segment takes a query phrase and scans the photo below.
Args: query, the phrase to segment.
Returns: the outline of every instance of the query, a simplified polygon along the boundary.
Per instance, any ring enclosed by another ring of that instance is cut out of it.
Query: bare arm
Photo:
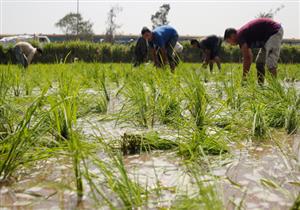
[[[245,78],[248,73],[250,69],[253,57],[251,49],[250,49],[246,43],[245,43],[241,46],[241,50],[243,57],[243,77]]]

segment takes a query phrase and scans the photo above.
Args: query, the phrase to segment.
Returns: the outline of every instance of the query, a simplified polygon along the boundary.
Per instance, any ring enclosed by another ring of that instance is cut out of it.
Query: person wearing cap
[[[29,67],[28,66],[32,61],[36,54],[42,54],[42,49],[33,47],[30,43],[26,42],[18,42],[14,47],[14,53],[16,57],[17,62],[23,66],[25,68]]]
[[[222,39],[221,38],[216,36],[217,35],[211,35],[201,39],[200,42],[198,40],[194,39],[191,40],[191,44],[194,48],[198,48],[202,50],[204,54],[204,61],[203,65],[206,69],[206,67],[209,63],[210,72],[214,71],[213,70],[213,67],[214,61],[217,65],[220,72],[221,68],[221,64],[219,56],[219,52],[221,47],[222,41]]]
[[[174,49],[178,40],[178,34],[176,30],[172,27],[167,25],[163,25],[156,28],[152,31],[146,27],[143,27],[141,33],[144,39],[149,43],[151,55],[155,65],[160,66],[158,55],[157,57],[155,49],[158,49],[159,53],[157,53],[161,55],[162,62],[163,67],[164,66],[169,63],[172,73],[175,69],[178,63],[175,58],[176,54],[175,50]]]
[[[260,48],[256,60],[257,76],[259,84],[263,84],[265,75],[265,64],[273,77],[277,77],[277,64],[279,59],[280,53],[280,49],[283,37],[283,29],[281,25],[273,20],[268,18],[259,18],[249,22],[242,27],[238,30],[231,28],[225,29],[224,40],[232,45],[239,45],[243,56],[243,78],[245,79],[250,69],[253,57],[251,49],[256,48]]]

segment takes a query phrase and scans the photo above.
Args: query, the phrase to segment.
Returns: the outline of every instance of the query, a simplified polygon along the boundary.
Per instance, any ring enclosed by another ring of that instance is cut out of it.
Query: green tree
[[[155,14],[151,16],[151,20],[153,25],[152,24],[153,29],[158,26],[166,25],[170,23],[169,22],[167,19],[168,14],[170,10],[170,5],[168,4],[163,4]]]
[[[93,34],[93,22],[92,24],[89,20],[85,21],[82,17],[81,14],[73,13],[69,13],[62,18],[54,25],[59,28],[64,34],[69,35],[77,35],[81,37],[91,37]]]

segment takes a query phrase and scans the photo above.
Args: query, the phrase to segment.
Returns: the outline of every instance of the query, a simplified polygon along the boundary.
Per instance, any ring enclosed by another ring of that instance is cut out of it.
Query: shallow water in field
[[[223,184],[225,204],[227,209],[234,209],[234,205],[238,205],[242,202],[242,206],[246,209],[289,209],[293,203],[300,189],[299,152],[299,146],[300,136],[294,136],[296,137],[291,137],[290,142],[285,142],[283,146],[274,146],[274,144],[267,143],[262,145],[253,143],[244,145],[240,150],[234,150],[234,158],[232,162],[225,167],[215,168],[212,172],[224,180]],[[293,145],[289,148],[289,143]]]
[[[240,205],[246,209],[269,209],[280,210],[289,209],[300,190],[300,167],[299,160],[300,156],[299,149],[300,135],[284,139],[277,147],[274,143],[256,143],[250,142],[231,145],[231,150],[232,154],[229,158],[221,159],[217,157],[208,157],[211,175],[207,175],[207,171],[203,173],[203,179],[214,180],[217,176],[217,182],[216,186],[223,195],[225,207],[230,210],[235,208]],[[66,159],[58,159],[52,158],[45,161],[41,161],[40,166],[29,172],[25,170],[19,182],[9,187],[2,187],[0,191],[0,208],[5,209],[74,209],[76,205],[76,193],[61,186],[63,184],[70,186],[72,182],[72,171],[70,161]],[[155,189],[159,184],[160,190],[160,196],[149,200],[149,209],[155,209],[158,207],[170,207],[179,192],[182,194],[189,193],[196,190],[193,178],[188,175],[187,170],[181,159],[174,152],[156,151],[152,152],[126,156],[124,158],[124,162],[131,178],[149,189]],[[93,201],[85,197],[78,209],[87,209],[91,208]],[[94,168],[90,170],[99,173]]]
[[[221,195],[226,209],[232,210],[239,206],[245,209],[258,210],[266,209],[281,210],[289,209],[300,190],[300,135],[288,137],[282,136],[279,143],[274,140],[266,140],[266,142],[249,142],[230,144],[231,157],[221,158],[210,156],[206,157],[211,167],[203,169],[203,174],[199,175],[202,179],[210,181],[215,180],[216,187]],[[76,206],[77,201],[75,189],[70,189],[66,186],[73,186],[73,172],[70,160],[62,158],[52,158],[41,162],[30,171],[25,170],[16,177],[19,181],[14,184],[0,188],[0,209],[89,209],[93,208],[93,201],[85,196],[80,206]],[[175,152],[169,151],[151,151],[153,152],[124,156],[124,162],[130,177],[144,187],[151,189],[160,188],[159,196],[153,196],[149,198],[149,209],[156,209],[160,207],[170,207],[179,194],[188,194],[197,190],[194,179],[189,174],[183,160],[179,158]],[[97,136],[106,139],[119,139],[126,133],[132,133],[137,134],[151,131],[155,131],[165,138],[169,139],[176,138],[175,131],[163,126],[156,126],[152,129],[141,128],[125,123],[117,123],[116,120],[105,119],[105,115],[96,117],[87,116],[78,120],[78,126],[87,137]],[[113,98],[110,102],[108,112],[112,114],[121,108],[118,99]],[[96,94],[94,90],[85,90],[85,94]],[[92,173],[99,174],[97,169],[91,168]],[[300,91],[300,82],[296,86]],[[87,194],[90,189],[85,189]]]

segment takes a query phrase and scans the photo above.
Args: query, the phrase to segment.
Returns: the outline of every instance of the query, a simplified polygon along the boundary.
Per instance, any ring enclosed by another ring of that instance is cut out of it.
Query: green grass
[[[157,69],[150,65],[134,68],[128,64],[96,64],[74,63],[72,64],[32,65],[25,71],[16,66],[0,66],[0,187],[18,181],[24,168],[30,171],[39,161],[54,157],[66,157],[72,168],[70,175],[73,179],[67,188],[76,191],[79,203],[84,195],[92,199],[96,208],[106,206],[111,209],[128,209],[147,208],[156,200],[160,199],[163,193],[163,188],[157,179],[157,184],[153,189],[134,180],[128,170],[124,157],[131,154],[150,154],[154,150],[172,152],[176,158],[179,158],[186,169],[186,175],[194,180],[193,194],[177,192],[175,198],[167,208],[178,209],[223,209],[223,198],[218,189],[218,180],[213,178],[208,186],[199,176],[210,174],[208,161],[203,169],[201,161],[230,153],[229,143],[243,142],[250,139],[265,142],[276,137],[275,133],[284,131],[288,135],[296,134],[300,124],[300,106],[299,83],[295,82],[300,80],[299,65],[281,65],[277,81],[267,76],[267,82],[262,88],[256,84],[256,74],[253,68],[247,81],[242,83],[240,66],[236,64],[224,64],[222,72],[215,71],[212,75],[206,70],[200,68],[198,64],[181,64],[173,75],[166,69]],[[124,132],[117,139],[104,134],[116,128],[133,128],[136,132]],[[111,128],[100,128],[108,122],[112,122]],[[82,122],[89,122],[90,128],[82,127]],[[85,134],[92,129],[93,135]],[[97,174],[91,169],[98,169]]]

